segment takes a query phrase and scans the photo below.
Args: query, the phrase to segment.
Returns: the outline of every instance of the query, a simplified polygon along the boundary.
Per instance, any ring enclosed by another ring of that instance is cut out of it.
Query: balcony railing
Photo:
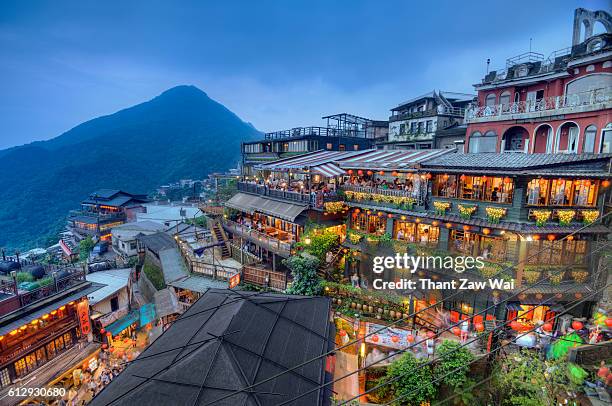
[[[544,98],[539,100],[514,102],[509,104],[502,104],[490,106],[473,106],[467,109],[465,118],[468,122],[493,120],[498,119],[509,119],[509,116],[522,115],[526,116],[533,115],[537,115],[548,111],[550,115],[562,113],[564,109],[572,109],[584,108],[588,110],[593,110],[611,107],[606,103],[612,103],[612,87],[607,87],[584,92],[568,94],[561,96],[556,96]]]
[[[315,136],[338,137],[348,137],[365,138],[366,134],[365,130],[343,129],[324,127],[316,127],[298,127],[290,129],[267,133],[265,135],[265,139],[269,140],[276,139],[280,139],[293,138],[305,136]]]
[[[290,255],[291,246],[292,242],[286,241],[282,241],[269,235],[255,230],[245,225],[239,224],[230,220],[225,220],[223,224],[225,229],[231,232],[235,235],[252,242],[259,246],[286,256]]]
[[[69,214],[69,219],[74,220],[74,218],[78,216],[81,217],[85,217],[93,219],[99,219],[100,223],[117,220],[126,220],[126,214],[122,212],[105,213],[103,212],[99,213],[85,210],[71,210]]]
[[[366,195],[367,199],[363,200],[358,198],[348,199],[348,200],[360,202],[373,205],[387,207],[398,206],[402,206],[406,207],[409,198],[413,205],[421,206],[425,200],[426,188],[424,187],[416,187],[411,191],[388,189],[384,189],[373,187],[350,185],[344,185],[340,188],[346,192],[362,193]],[[378,198],[380,196],[385,196],[382,198]],[[391,198],[397,198],[394,200]],[[387,199],[383,198],[390,197]]]
[[[238,182],[238,190],[243,192],[265,196],[277,199],[309,205],[316,208],[321,208],[325,202],[335,201],[339,198],[333,193],[329,193],[324,196],[318,193],[310,194],[307,192],[304,193],[279,189],[272,189],[265,185],[245,182]]]

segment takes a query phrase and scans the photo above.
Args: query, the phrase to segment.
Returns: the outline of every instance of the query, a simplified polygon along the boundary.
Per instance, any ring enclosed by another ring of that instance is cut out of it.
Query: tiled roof
[[[447,154],[434,158],[423,163],[423,168],[436,167],[458,168],[509,169],[544,168],[561,164],[572,164],[608,160],[612,158],[612,154],[535,154],[513,153],[455,153],[451,154]]]

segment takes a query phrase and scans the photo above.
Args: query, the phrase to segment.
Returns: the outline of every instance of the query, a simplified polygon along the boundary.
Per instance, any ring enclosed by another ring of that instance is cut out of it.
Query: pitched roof
[[[368,150],[367,153],[357,156],[343,159],[338,161],[338,165],[344,169],[370,168],[373,169],[407,169],[412,168],[422,163],[433,159],[437,157],[454,153],[454,149],[427,149],[425,150]]]
[[[495,169],[512,169],[543,168],[557,165],[583,163],[598,161],[604,161],[612,159],[612,154],[535,154],[513,153],[454,153],[443,155],[427,161],[423,163],[423,168],[434,167],[442,167]]]
[[[149,235],[140,235],[135,238],[141,242],[149,249],[154,252],[158,253],[165,249],[176,248],[176,241],[172,237],[167,234],[163,232],[159,232]]]
[[[279,373],[322,355],[334,348],[334,331],[328,317],[331,307],[329,298],[280,295],[215,289],[210,289],[178,319],[91,402],[91,406],[121,404],[207,405],[212,404],[220,406],[265,405],[281,403],[317,387],[331,378],[325,371],[325,357],[274,378]],[[295,406],[329,405],[331,392],[320,388],[288,405]],[[227,398],[223,397],[269,378],[271,379],[247,391],[242,391]]]
[[[92,293],[88,296],[90,304],[94,305],[113,295],[118,291],[128,286],[128,282],[131,274],[131,268],[126,268],[122,269],[117,269],[105,271],[102,271],[86,274],[86,280],[100,284],[105,286]]]

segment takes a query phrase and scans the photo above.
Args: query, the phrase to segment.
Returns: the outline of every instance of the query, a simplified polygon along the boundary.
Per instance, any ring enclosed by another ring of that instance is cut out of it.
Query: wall
[[[125,287],[112,296],[110,296],[92,306],[93,310],[94,310],[103,314],[107,314],[112,312],[111,304],[111,300],[114,296],[119,298],[118,307],[120,309],[128,306],[129,301],[129,297],[127,287]]]

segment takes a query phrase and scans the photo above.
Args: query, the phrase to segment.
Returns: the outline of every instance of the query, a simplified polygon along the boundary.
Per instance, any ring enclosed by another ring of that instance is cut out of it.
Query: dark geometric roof
[[[147,200],[145,195],[137,195],[128,193],[120,190],[110,189],[101,189],[90,193],[88,198],[83,201],[84,204],[101,204],[109,206],[118,207],[124,206],[127,203],[133,202],[136,203],[142,203],[147,201]]]
[[[326,361],[324,357],[276,377],[280,373],[333,349],[334,330],[329,320],[330,298],[280,295],[215,289],[210,289],[97,396],[91,402],[91,406],[112,405],[184,405],[249,406],[278,404],[317,387],[330,378],[325,371]],[[319,389],[289,404],[312,406],[329,404],[331,391]],[[234,394],[234,392],[253,385],[253,388]],[[254,385],[269,378],[267,382]]]
[[[164,232],[156,232],[158,233],[147,235],[140,235],[135,238],[141,242],[150,250],[156,253],[158,253],[163,250],[177,247],[176,241],[170,236]]]
[[[584,163],[598,161],[608,161],[612,158],[612,154],[535,154],[513,153],[455,153],[453,154],[446,154],[427,161],[422,164],[423,168],[436,167],[458,168],[507,169],[547,168],[551,166]]]

